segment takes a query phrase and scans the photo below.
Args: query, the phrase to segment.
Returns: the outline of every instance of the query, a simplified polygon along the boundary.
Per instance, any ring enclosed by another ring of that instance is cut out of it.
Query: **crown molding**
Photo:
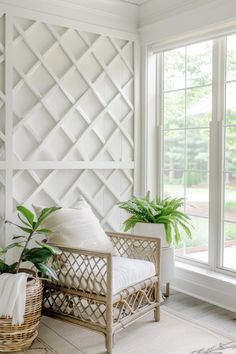
[[[30,10],[62,17],[86,23],[110,28],[133,33],[137,33],[138,19],[138,6],[128,3],[120,2],[115,2],[108,0],[39,0],[35,1],[29,0],[0,0],[0,6],[3,8],[8,6],[21,9]]]
[[[154,45],[156,50],[168,50],[176,44],[186,43],[200,40],[204,38],[212,38],[227,32],[231,33],[236,30],[234,24],[236,16],[236,4],[235,0],[204,0],[204,5],[202,0],[198,0],[203,5],[196,7],[193,6],[187,10],[174,15],[139,28],[140,38],[141,45]]]
[[[172,4],[170,0],[168,5],[166,5],[168,2],[159,1],[159,4],[157,0],[152,0],[140,6],[139,30],[142,30],[143,27],[150,26],[155,22],[159,22],[179,14],[185,12],[190,11],[216,1],[217,0],[184,0],[176,2],[175,0]],[[165,4],[163,7],[163,3]]]
[[[176,36],[171,37],[167,40],[161,41],[161,40],[149,45],[149,53],[157,53],[163,51],[171,50],[179,47],[184,46],[187,44],[192,44],[196,43],[200,41],[204,41],[217,38],[220,36],[225,36],[230,35],[236,33],[236,17],[230,21],[229,20],[219,23],[210,25],[194,31],[190,31],[176,38]]]

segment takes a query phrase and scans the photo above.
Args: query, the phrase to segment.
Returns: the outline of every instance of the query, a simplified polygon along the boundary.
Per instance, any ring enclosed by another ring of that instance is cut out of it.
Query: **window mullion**
[[[222,264],[223,250],[222,224],[223,208],[223,183],[222,178],[223,150],[223,125],[225,105],[225,68],[226,46],[226,37],[213,40],[213,76],[212,99],[212,119],[210,123],[210,151],[209,202],[209,263],[212,270],[214,270]]]
[[[161,199],[163,196],[163,176],[162,172],[163,164],[163,134],[162,130],[163,130],[164,108],[164,74],[163,53],[161,53],[156,56],[156,65],[157,81],[156,79],[157,84],[156,88],[157,96],[157,103],[158,101],[156,115],[157,115],[156,120],[157,118],[157,187],[156,185],[157,190],[157,194]]]

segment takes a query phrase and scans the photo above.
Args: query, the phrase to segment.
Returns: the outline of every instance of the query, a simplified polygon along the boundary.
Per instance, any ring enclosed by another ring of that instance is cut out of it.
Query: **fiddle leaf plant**
[[[51,233],[51,230],[43,228],[41,225],[44,220],[51,214],[61,208],[59,207],[52,207],[43,209],[38,217],[36,216],[29,210],[23,206],[16,206],[17,214],[20,224],[17,224],[10,221],[6,221],[4,222],[13,225],[25,233],[13,237],[13,242],[4,248],[0,248],[0,273],[18,273],[23,262],[29,262],[33,264],[37,270],[44,274],[57,279],[57,275],[54,269],[50,268],[48,264],[49,259],[53,256],[61,253],[60,249],[46,243],[46,239],[42,241],[38,240],[40,234],[46,236]],[[21,249],[20,255],[18,261],[8,265],[5,261],[5,254],[11,249],[16,247]],[[34,241],[35,247],[29,248],[30,241]]]
[[[124,221],[124,232],[128,231],[134,227],[138,223],[145,223],[164,224],[165,231],[166,237],[166,241],[170,244],[174,244],[178,245],[182,239],[181,229],[191,240],[190,219],[185,213],[180,210],[184,203],[184,198],[171,198],[169,197],[162,200],[156,196],[154,199],[150,199],[150,192],[148,192],[145,197],[138,198],[134,196],[133,198],[127,201],[117,203],[119,207],[123,209],[131,215],[129,218]]]

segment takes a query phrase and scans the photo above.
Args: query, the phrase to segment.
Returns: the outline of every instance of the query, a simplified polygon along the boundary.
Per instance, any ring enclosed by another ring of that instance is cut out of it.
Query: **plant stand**
[[[148,236],[161,238],[161,245],[162,243],[161,252],[161,264],[160,275],[161,285],[165,285],[165,291],[161,294],[167,299],[170,295],[170,283],[174,277],[175,265],[174,248],[166,242],[166,238],[164,226],[163,224],[141,223],[137,223],[133,230],[133,234],[136,235]]]
[[[34,340],[38,334],[38,327],[41,316],[42,303],[43,295],[43,284],[41,280],[37,278],[28,279],[27,285],[26,296],[26,303],[24,319],[24,323],[21,325],[11,325],[12,318],[0,317],[0,352],[15,352],[25,350],[29,348]]]
[[[165,292],[162,292],[162,295],[166,298],[168,298],[170,295],[170,284],[168,281],[165,285],[166,287]]]

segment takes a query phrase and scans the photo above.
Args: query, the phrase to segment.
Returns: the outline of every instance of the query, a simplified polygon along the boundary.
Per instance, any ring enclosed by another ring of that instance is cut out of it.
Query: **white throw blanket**
[[[26,273],[22,273],[14,274],[5,273],[0,276],[0,316],[12,317],[12,323],[13,325],[17,324],[21,325],[24,321],[25,306],[26,300],[26,293],[27,279],[28,275]]]

